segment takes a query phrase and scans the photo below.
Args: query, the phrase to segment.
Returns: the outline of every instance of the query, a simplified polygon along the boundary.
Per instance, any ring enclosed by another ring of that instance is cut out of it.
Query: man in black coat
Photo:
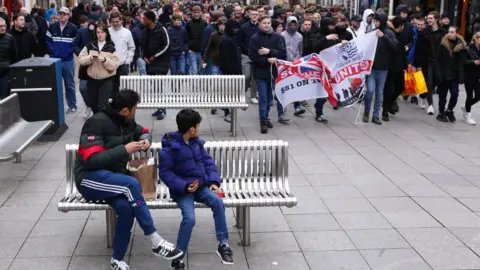
[[[16,45],[15,40],[12,35],[6,32],[7,28],[6,21],[0,17],[0,99],[4,99],[10,94],[8,74],[9,72],[9,66],[17,61],[18,57],[17,49]]]
[[[167,30],[160,24],[156,23],[156,14],[152,11],[146,11],[143,17],[143,23],[145,27],[142,33],[141,40],[141,49],[142,47],[141,56],[146,63],[146,70],[148,75],[165,75],[169,72],[170,54],[170,42]],[[152,115],[158,119],[156,120],[162,120],[165,116],[167,110],[159,109]]]
[[[18,51],[18,61],[29,58],[31,58],[33,54],[37,51],[38,44],[36,39],[33,33],[26,29],[25,24],[25,19],[23,15],[17,14],[13,16],[14,26],[11,31],[11,34],[14,38],[17,45]]]
[[[198,75],[201,69],[202,59],[202,39],[204,30],[207,25],[206,21],[202,19],[202,12],[201,7],[197,5],[192,8],[192,19],[188,22],[186,27],[187,31],[189,46],[189,51],[187,60],[189,68],[188,74],[193,75]]]

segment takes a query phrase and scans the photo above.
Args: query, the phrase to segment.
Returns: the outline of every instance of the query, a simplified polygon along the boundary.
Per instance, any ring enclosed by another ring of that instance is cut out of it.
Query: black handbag
[[[81,80],[89,80],[90,78],[87,72],[89,66],[84,66],[80,65],[79,68],[78,74],[78,78]]]

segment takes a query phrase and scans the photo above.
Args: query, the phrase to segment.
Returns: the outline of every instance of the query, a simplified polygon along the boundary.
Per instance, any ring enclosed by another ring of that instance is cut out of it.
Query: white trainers
[[[128,270],[130,269],[128,265],[123,261],[119,261],[115,259],[112,258],[111,261],[110,266],[111,264],[111,270]]]
[[[427,109],[427,114],[429,115],[433,115],[435,112],[433,105],[429,105]]]
[[[419,104],[418,104],[421,109],[425,109],[427,106],[427,100],[424,98],[419,98]]]
[[[84,120],[86,120],[91,117],[92,113],[92,111],[88,106],[85,110],[84,114],[83,118],[84,116]]]
[[[466,110],[465,106],[461,106],[462,114],[464,119],[467,120],[468,114]]]
[[[258,99],[255,97],[251,97],[250,100],[252,104],[258,104]]]
[[[476,125],[476,123],[472,117],[471,118],[471,113],[467,113],[465,120],[467,124],[472,125]]]

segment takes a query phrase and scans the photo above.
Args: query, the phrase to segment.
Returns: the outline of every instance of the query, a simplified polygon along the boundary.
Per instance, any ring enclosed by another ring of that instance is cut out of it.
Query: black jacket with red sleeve
[[[117,112],[107,106],[107,107],[87,120],[84,125],[81,132],[79,148],[77,153],[74,173],[77,189],[80,185],[86,172],[100,170],[108,170],[114,173],[120,173],[127,174],[126,166],[129,160],[130,156],[125,149],[125,145],[133,141],[138,141],[146,139],[151,142],[152,138],[148,129],[144,128],[133,120],[127,121]]]

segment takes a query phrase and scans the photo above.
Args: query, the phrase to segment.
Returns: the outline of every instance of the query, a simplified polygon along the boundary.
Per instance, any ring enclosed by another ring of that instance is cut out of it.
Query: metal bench
[[[205,142],[205,148],[215,161],[222,181],[221,187],[225,193],[223,200],[226,207],[236,207],[236,226],[243,229],[243,245],[250,246],[250,207],[266,207],[283,206],[292,207],[297,205],[297,199],[290,191],[288,180],[288,143],[283,141],[232,141],[216,142]],[[107,246],[112,247],[116,215],[113,209],[103,202],[96,202],[86,201],[77,190],[74,181],[74,165],[78,145],[66,145],[66,192],[64,197],[58,204],[58,210],[63,212],[74,211],[97,211],[106,210]],[[150,209],[167,209],[178,208],[177,204],[170,198],[168,189],[159,179],[156,200],[145,202]],[[149,151],[142,154],[149,157],[153,156],[158,164],[158,154],[161,149],[161,143],[153,143]],[[206,207],[205,205],[196,203],[196,207]],[[141,157],[138,153],[131,157]]]
[[[244,109],[248,108],[245,96],[245,75],[217,75],[199,76],[195,75],[175,76],[152,75],[144,76],[130,76],[121,76],[120,81],[120,87],[131,89],[140,94],[141,101],[136,108],[146,108],[153,109],[157,108],[174,109],[192,108],[193,109],[218,109],[227,108],[231,109],[231,130],[234,137],[236,136],[237,109]]]
[[[25,120],[21,117],[19,99],[18,94],[13,94],[0,101],[0,162],[4,162],[15,158],[17,163],[21,163],[21,155],[26,148],[37,139],[55,123],[50,120],[43,121],[29,122]]]

